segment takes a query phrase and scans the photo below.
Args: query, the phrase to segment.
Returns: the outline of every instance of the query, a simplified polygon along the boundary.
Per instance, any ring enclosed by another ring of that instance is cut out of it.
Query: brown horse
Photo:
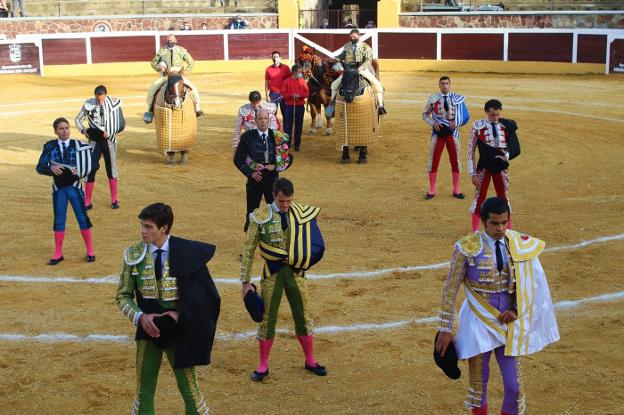
[[[315,54],[315,50],[305,44],[299,56],[299,63],[302,67],[304,76],[308,83],[309,91],[308,102],[308,106],[312,121],[309,134],[316,134],[318,128],[322,127],[321,119],[316,116],[325,113],[322,107],[326,107],[330,104],[331,96],[331,83],[340,75],[332,68],[338,61],[328,58],[322,58]],[[325,135],[331,135],[333,131],[333,125],[332,118],[326,115],[327,127],[325,131]]]
[[[188,150],[196,143],[196,115],[191,100],[187,100],[187,92],[188,88],[185,84],[181,73],[168,73],[168,78],[165,84],[160,88],[155,97],[154,104],[154,112],[156,120],[156,134],[158,149],[165,152],[167,165],[175,163],[175,153],[180,151],[180,163],[188,163]]]

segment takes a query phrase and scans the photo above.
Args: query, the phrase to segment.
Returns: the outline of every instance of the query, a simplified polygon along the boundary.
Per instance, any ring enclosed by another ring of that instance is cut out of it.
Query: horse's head
[[[313,74],[313,70],[315,59],[315,50],[307,45],[304,45],[298,57],[299,65],[301,65],[303,71],[304,77],[307,81]]]
[[[341,92],[344,98],[347,103],[351,103],[356,95],[360,95],[360,80],[358,68],[356,65],[354,65],[343,63],[342,65],[344,69],[343,75],[342,82]]]
[[[165,101],[167,104],[172,106],[176,109],[180,109],[184,100],[185,95],[184,82],[182,77],[180,74],[176,74],[170,73],[167,81],[167,85],[165,93]]]

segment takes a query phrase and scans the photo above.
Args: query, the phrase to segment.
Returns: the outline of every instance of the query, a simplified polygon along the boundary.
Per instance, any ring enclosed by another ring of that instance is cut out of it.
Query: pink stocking
[[[304,352],[306,364],[311,367],[316,367],[317,363],[314,357],[313,349],[313,335],[307,336],[297,336],[298,339]]]
[[[265,373],[268,369],[268,363],[270,352],[274,339],[267,340],[259,340],[259,347],[260,361],[258,366],[255,372],[261,373]]]
[[[456,172],[454,172],[452,173],[453,185],[453,193],[456,194],[462,193],[460,191],[459,185],[460,179],[460,173]]]
[[[431,195],[435,195],[436,193],[436,186],[437,172],[433,172],[429,173],[429,185],[430,185],[428,194]]]
[[[85,230],[81,230],[81,233],[85,242],[85,243],[87,250],[87,255],[91,256],[95,256],[93,247],[91,229],[87,229]]]
[[[93,182],[87,182],[85,186],[85,206],[86,206],[90,205],[95,183]]]
[[[56,231],[54,232],[55,244],[55,250],[53,258],[57,259],[63,256],[62,249],[65,233],[65,231]]]

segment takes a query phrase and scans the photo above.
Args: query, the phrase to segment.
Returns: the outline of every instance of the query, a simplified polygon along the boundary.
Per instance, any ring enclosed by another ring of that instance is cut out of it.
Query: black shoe
[[[461,200],[465,199],[465,195],[462,193],[453,193],[453,197]]]
[[[58,258],[52,258],[48,261],[47,265],[54,266],[58,264],[59,263],[64,260],[64,257],[62,256]]]
[[[426,200],[429,200],[434,198],[435,194],[431,194],[427,193],[425,197]]]
[[[204,113],[201,109],[198,111],[196,111],[196,117],[198,118],[204,115]]]
[[[269,373],[269,369],[268,369],[264,372],[258,372],[254,370],[252,374],[251,375],[251,380],[256,382],[260,382],[265,378],[267,377]]]
[[[92,255],[86,255],[86,257],[85,258],[87,262],[95,262],[96,259],[95,255],[91,256]]]
[[[300,147],[299,146],[295,146],[295,149],[293,149],[297,152],[299,152],[300,151]]]
[[[378,110],[378,115],[383,115],[387,114],[387,112],[384,107],[379,107]]]
[[[362,158],[359,158],[357,162],[359,164],[366,164],[368,162],[366,157]]]
[[[118,201],[114,201],[116,202],[111,203],[111,207],[112,209],[116,209],[120,208],[119,202]]]
[[[326,376],[327,374],[326,368],[317,363],[315,367],[313,367],[309,366],[306,362],[305,367],[305,369],[313,373],[318,376]]]
[[[85,210],[87,210],[87,211],[92,209],[93,205],[92,207],[92,204],[87,204],[89,205],[85,205]]]

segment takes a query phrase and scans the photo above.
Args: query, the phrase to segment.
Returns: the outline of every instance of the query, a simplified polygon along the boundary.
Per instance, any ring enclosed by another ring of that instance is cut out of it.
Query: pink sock
[[[65,235],[65,231],[55,231],[54,233],[55,245],[55,250],[53,258],[57,259],[63,256],[62,249],[64,237]]]
[[[480,216],[475,213],[473,213],[472,218],[472,232],[475,232],[479,231]]]
[[[109,185],[111,196],[111,203],[113,203],[117,202],[117,179],[115,178],[113,179],[109,179]]]
[[[85,243],[87,250],[87,255],[92,256],[94,256],[94,251],[93,247],[91,229],[87,229],[85,230],[81,230],[81,233],[85,242]]]
[[[255,372],[261,373],[265,373],[268,369],[268,363],[270,352],[274,339],[267,340],[259,340],[259,347],[260,361],[258,366]]]
[[[305,360],[307,365],[312,367],[316,367],[317,363],[314,357],[313,350],[313,335],[307,336],[297,336],[305,355]]]
[[[433,195],[437,194],[436,193],[436,186],[437,172],[430,172],[429,175],[429,182],[430,186],[428,194]]]
[[[85,186],[85,206],[86,206],[90,205],[95,183],[93,182],[87,182]]]
[[[453,185],[453,193],[456,194],[457,194],[461,193],[459,188],[460,176],[459,172],[454,172],[452,173]]]

